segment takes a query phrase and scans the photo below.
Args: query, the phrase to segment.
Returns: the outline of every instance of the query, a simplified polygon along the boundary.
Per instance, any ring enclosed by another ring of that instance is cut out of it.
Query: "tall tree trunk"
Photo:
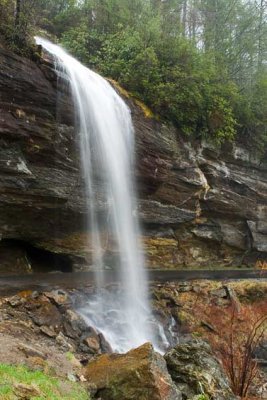
[[[186,36],[186,30],[187,14],[187,0],[185,0],[183,1],[182,16],[182,22],[183,32],[183,36]]]
[[[262,66],[263,60],[263,34],[264,16],[265,7],[266,3],[265,0],[260,0],[260,4],[259,5],[260,9],[259,13],[260,13],[259,17],[258,36],[258,68],[259,70]]]
[[[20,24],[21,7],[21,1],[23,0],[16,0],[15,13],[15,25],[17,28]]]

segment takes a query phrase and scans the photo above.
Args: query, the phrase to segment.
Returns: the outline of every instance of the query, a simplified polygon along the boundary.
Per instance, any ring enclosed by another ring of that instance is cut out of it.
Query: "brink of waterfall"
[[[123,352],[149,341],[156,344],[152,332],[151,325],[153,325],[148,299],[148,288],[143,255],[138,242],[139,233],[139,226],[137,218],[134,180],[132,175],[134,160],[134,132],[129,108],[112,87],[106,80],[80,63],[60,47],[44,39],[37,37],[35,41],[54,57],[56,70],[59,75],[64,75],[70,87],[75,107],[76,127],[79,138],[81,158],[81,167],[85,183],[88,214],[87,222],[93,239],[93,264],[98,289],[95,295],[88,299],[88,306],[80,311],[87,323],[102,332],[111,345],[114,351]],[[111,235],[117,246],[119,257],[116,268],[121,286],[111,291],[106,291],[105,272],[103,231]],[[107,210],[104,218],[99,216],[99,195],[96,189],[101,181],[101,196]]]

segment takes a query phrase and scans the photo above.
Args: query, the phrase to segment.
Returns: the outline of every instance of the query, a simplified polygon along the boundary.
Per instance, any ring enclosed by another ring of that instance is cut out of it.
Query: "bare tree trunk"
[[[15,13],[15,25],[17,28],[20,24],[20,20],[21,8],[21,0],[16,0]]]
[[[259,70],[262,66],[263,60],[263,28],[264,14],[266,3],[264,0],[261,0],[260,3],[259,8],[260,6],[259,24],[258,31],[258,68]]]
[[[187,14],[187,0],[184,0],[183,4],[182,15],[182,23],[183,31],[183,35],[186,36],[186,30]]]
[[[196,39],[197,21],[197,5],[196,0],[194,0],[190,2],[189,6],[189,10],[187,10],[187,16],[188,14],[187,21],[187,28],[189,32],[189,36],[196,44]]]

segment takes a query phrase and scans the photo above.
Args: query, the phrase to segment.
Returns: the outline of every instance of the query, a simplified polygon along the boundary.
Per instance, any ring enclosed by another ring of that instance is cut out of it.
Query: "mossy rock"
[[[180,388],[186,398],[191,398],[195,399],[195,396],[205,395],[213,400],[236,400],[236,398],[232,392],[229,382],[221,366],[212,353],[210,346],[205,342],[195,338],[194,340],[178,345],[166,353],[165,358],[169,372],[177,387]]]
[[[125,354],[121,354],[103,355],[90,362],[87,367],[85,375],[90,385],[93,398],[98,399],[99,397],[103,400],[175,400],[181,400],[182,398],[180,393],[173,383],[168,373],[164,358],[159,354],[154,351],[152,345],[148,343],[136,349],[132,350]]]

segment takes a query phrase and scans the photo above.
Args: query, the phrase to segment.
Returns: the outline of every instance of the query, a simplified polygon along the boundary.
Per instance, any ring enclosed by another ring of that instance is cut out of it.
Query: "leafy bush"
[[[133,28],[123,29],[111,35],[99,35],[95,30],[88,31],[85,24],[81,25],[78,29],[71,29],[63,35],[62,40],[64,45],[74,53],[84,62],[93,68],[97,68],[99,72],[116,80],[139,99],[145,102],[155,113],[172,122],[186,135],[193,135],[204,136],[213,140],[218,143],[234,139],[236,123],[231,105],[231,98],[235,96],[236,87],[232,85],[220,85],[215,83],[211,86],[211,81],[216,81],[216,71],[208,67],[203,56],[198,53],[190,43],[184,39],[175,40],[160,45],[160,30],[156,28],[156,21],[145,27],[143,31],[137,31]]]
[[[186,135],[213,141],[218,144],[228,140],[240,140],[263,154],[266,149],[267,139],[267,122],[266,118],[267,96],[266,48],[267,44],[266,16],[267,8],[264,1],[260,5],[256,2],[238,0],[234,2],[224,1],[216,2],[207,0],[199,2],[192,0],[170,0],[166,1],[150,0],[58,0],[23,0],[19,23],[14,28],[14,3],[8,0],[0,0],[0,34],[6,38],[9,45],[14,51],[27,54],[25,43],[39,28],[45,29],[55,36],[74,55],[87,65],[108,77],[115,79],[139,99],[144,102],[165,121],[171,121]]]

